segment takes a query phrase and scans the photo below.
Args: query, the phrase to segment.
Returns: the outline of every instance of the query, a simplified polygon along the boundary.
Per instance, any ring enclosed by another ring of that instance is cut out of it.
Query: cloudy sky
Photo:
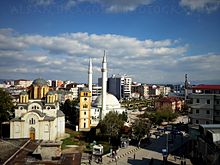
[[[94,81],[97,82],[97,77],[101,76],[100,68],[104,49],[107,53],[108,67],[108,75],[117,74],[126,74],[132,76],[135,81],[147,83],[174,83],[183,81],[185,72],[189,75],[190,81],[209,82],[220,82],[220,1],[218,0],[107,0],[0,0],[0,79],[16,79],[20,78],[33,79],[40,77],[47,79],[73,80],[77,82],[86,82],[88,61],[91,56],[93,60]]]

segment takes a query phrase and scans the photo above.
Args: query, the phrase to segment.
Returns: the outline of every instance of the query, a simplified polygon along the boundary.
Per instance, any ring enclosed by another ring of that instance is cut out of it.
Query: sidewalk
[[[183,159],[181,160],[181,158],[177,156],[176,157],[175,159],[174,155],[169,154],[168,159],[167,158],[168,162],[171,162],[175,164],[181,164],[181,161],[185,162],[186,162],[186,165],[192,165],[191,161],[190,160],[185,158],[183,161]]]
[[[117,150],[117,154],[116,158],[114,158],[110,157],[110,154],[108,154],[104,155],[102,160],[102,164],[110,164],[110,163],[119,159],[125,156],[138,150],[140,149],[135,146],[129,146],[126,148],[120,148]],[[97,165],[98,164],[93,161],[91,164],[93,165]]]

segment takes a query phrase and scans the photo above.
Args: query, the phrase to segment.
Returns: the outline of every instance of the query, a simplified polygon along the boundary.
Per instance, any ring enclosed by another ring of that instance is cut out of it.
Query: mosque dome
[[[118,100],[114,95],[107,93],[106,96],[106,108],[108,109],[117,108],[121,108],[121,106]],[[93,106],[98,107],[102,107],[102,95],[101,95],[97,97],[93,104]]]
[[[39,78],[37,79],[35,79],[32,84],[36,86],[45,86],[46,85],[47,86],[48,85],[46,80]]]

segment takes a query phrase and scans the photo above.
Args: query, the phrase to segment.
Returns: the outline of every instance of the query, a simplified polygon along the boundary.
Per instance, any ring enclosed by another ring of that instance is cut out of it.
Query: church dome
[[[121,106],[118,100],[114,95],[107,93],[106,96],[106,107],[109,108],[120,108]],[[97,97],[93,104],[93,106],[98,107],[102,107],[102,95],[101,95]]]
[[[54,95],[56,92],[52,90],[48,92],[47,95]]]
[[[46,85],[47,86],[48,85],[46,80],[39,78],[37,79],[35,79],[32,84],[36,86],[45,86]]]
[[[24,91],[20,92],[20,95],[28,95],[28,92],[27,91]]]

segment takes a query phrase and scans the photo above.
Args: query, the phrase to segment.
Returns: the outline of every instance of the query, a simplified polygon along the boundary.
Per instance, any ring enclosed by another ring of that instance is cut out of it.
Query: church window
[[[30,126],[31,125],[34,125],[35,123],[35,119],[31,118],[29,121]]]
[[[47,107],[48,110],[52,108],[48,107]]]
[[[86,112],[84,112],[84,115],[86,115]]]
[[[86,128],[86,123],[84,123],[84,128]]]
[[[20,110],[23,110],[23,107],[20,107]]]
[[[84,103],[83,108],[88,108],[88,106],[89,105],[85,104]]]
[[[87,99],[88,98],[84,98],[85,102]]]

